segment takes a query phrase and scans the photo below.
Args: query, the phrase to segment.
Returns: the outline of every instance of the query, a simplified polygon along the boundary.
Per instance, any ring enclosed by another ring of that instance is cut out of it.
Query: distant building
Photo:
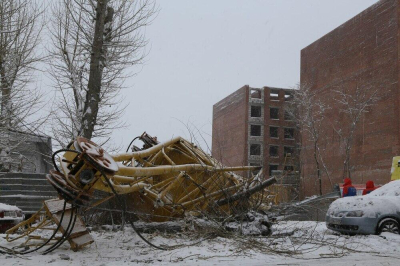
[[[259,166],[263,166],[265,176],[269,177],[274,170],[293,170],[297,165],[296,155],[297,133],[293,122],[285,112],[285,105],[292,97],[291,90],[286,89],[266,87],[260,88],[252,88],[246,85],[220,101],[213,106],[212,155],[225,165],[230,166],[248,165]],[[242,173],[247,176],[250,173]]]
[[[51,137],[43,136],[37,134],[21,132],[13,130],[0,129],[0,202],[17,206],[22,209],[25,214],[29,214],[37,212],[41,207],[44,200],[57,197],[57,193],[53,187],[49,184],[45,177],[53,167],[51,158],[52,154],[52,150]]]
[[[324,131],[320,143],[322,154],[327,167],[322,172],[322,180],[323,194],[332,190],[332,184],[343,183],[343,163],[344,159],[343,140],[337,130],[332,126],[333,122],[342,124],[342,132],[347,130],[350,124],[345,115],[334,101],[336,89],[345,89],[351,94],[358,88],[372,88],[379,91],[380,100],[372,107],[370,112],[364,114],[356,130],[351,153],[351,176],[353,183],[364,184],[368,180],[372,180],[377,184],[383,184],[389,182],[392,157],[400,154],[400,52],[400,0],[382,0],[367,9],[305,48],[301,52],[301,83],[311,87],[313,91],[318,92],[319,97],[331,107],[323,125]],[[304,133],[302,142],[304,146],[301,155],[303,165],[302,172],[305,196],[314,195],[319,191],[316,177],[315,162],[312,151],[307,151],[307,136]]]
[[[49,137],[36,134],[17,131],[0,129],[0,172],[12,172],[35,173],[47,173],[53,168],[51,160],[52,148],[51,138]]]

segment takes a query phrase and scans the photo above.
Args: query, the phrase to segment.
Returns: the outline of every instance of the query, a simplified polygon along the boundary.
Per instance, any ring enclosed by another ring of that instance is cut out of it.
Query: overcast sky
[[[128,145],[131,139],[145,131],[163,141],[178,135],[189,138],[185,124],[190,124],[193,130],[199,130],[211,146],[212,118],[212,108],[214,104],[242,86],[247,84],[253,87],[271,86],[289,88],[300,81],[300,50],[305,47],[376,2],[377,0],[210,0],[157,0],[160,10],[158,15],[146,31],[149,41],[149,54],[140,72],[126,83],[127,89],[123,91],[125,101],[129,104],[125,114],[121,119],[128,122],[129,126],[125,129],[116,130],[113,134],[113,139],[116,144]]]

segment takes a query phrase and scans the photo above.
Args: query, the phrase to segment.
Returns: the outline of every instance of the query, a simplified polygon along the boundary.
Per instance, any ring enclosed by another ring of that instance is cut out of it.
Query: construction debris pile
[[[22,237],[27,237],[26,244],[31,240],[43,240],[39,246],[36,242],[36,248],[18,254],[23,254],[37,250],[45,246],[50,245],[44,253],[50,252],[68,240],[73,250],[77,250],[93,242],[91,237],[79,215],[113,198],[118,202],[122,209],[122,217],[127,217],[126,210],[133,210],[138,218],[151,222],[159,222],[182,217],[189,214],[194,216],[207,213],[225,216],[234,214],[235,208],[238,204],[243,205],[257,193],[276,182],[275,177],[262,181],[262,172],[249,178],[244,178],[234,173],[238,171],[249,171],[260,170],[260,168],[251,166],[231,167],[225,167],[195,145],[179,136],[163,143],[158,143],[157,139],[144,134],[137,138],[144,143],[143,148],[133,146],[131,152],[111,155],[95,143],[80,136],[65,149],[62,149],[53,154],[54,168],[46,177],[58,192],[60,199],[45,201],[43,208],[29,219],[7,231],[7,241],[13,241]],[[38,229],[52,231],[51,235],[46,238],[34,234]],[[106,196],[100,199],[94,197],[95,191],[100,191]],[[123,202],[121,195],[128,195],[131,200]],[[15,238],[10,236],[18,232],[21,234]],[[57,163],[56,155],[63,153]],[[46,218],[39,218],[44,211]],[[135,229],[133,221],[127,221]]]

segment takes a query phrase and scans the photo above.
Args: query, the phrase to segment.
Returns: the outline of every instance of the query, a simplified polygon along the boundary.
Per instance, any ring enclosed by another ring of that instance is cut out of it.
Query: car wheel
[[[399,224],[395,219],[391,218],[385,218],[387,219],[383,219],[379,224],[378,229],[378,233],[388,232],[398,234],[400,234],[400,228]]]

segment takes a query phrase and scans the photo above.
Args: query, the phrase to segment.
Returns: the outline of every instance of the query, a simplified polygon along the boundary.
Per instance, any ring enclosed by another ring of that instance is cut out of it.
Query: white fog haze
[[[300,79],[300,50],[376,2],[376,0],[300,0],[236,1],[158,1],[160,11],[152,24],[147,27],[146,33],[150,43],[146,61],[137,74],[126,82],[127,89],[123,92],[125,100],[129,105],[122,119],[131,125],[126,128],[113,133],[113,139],[116,143],[121,142],[128,144],[131,139],[145,131],[152,135],[157,135],[161,141],[177,135],[189,138],[186,123],[198,129],[211,146],[212,118],[212,105],[244,85],[248,84],[253,87],[271,86],[287,88],[293,87]],[[202,143],[203,148],[208,148]]]
[[[125,128],[114,130],[110,142],[122,148],[126,147],[133,138],[145,131],[162,141],[178,135],[189,139],[191,130],[204,149],[211,148],[212,116],[213,105],[242,86],[247,84],[253,87],[271,86],[286,88],[294,87],[300,80],[300,51],[305,47],[376,2],[376,0],[305,0],[221,1],[161,0],[157,2],[159,10],[158,14],[147,28],[145,33],[149,43],[146,49],[147,56],[143,65],[131,70],[137,74],[126,80],[122,94],[123,104],[129,104],[120,120],[129,125]],[[38,77],[39,84],[46,93],[49,107],[52,99],[51,81],[46,77]],[[199,134],[203,135],[206,145]],[[44,40],[50,37],[43,35]]]

